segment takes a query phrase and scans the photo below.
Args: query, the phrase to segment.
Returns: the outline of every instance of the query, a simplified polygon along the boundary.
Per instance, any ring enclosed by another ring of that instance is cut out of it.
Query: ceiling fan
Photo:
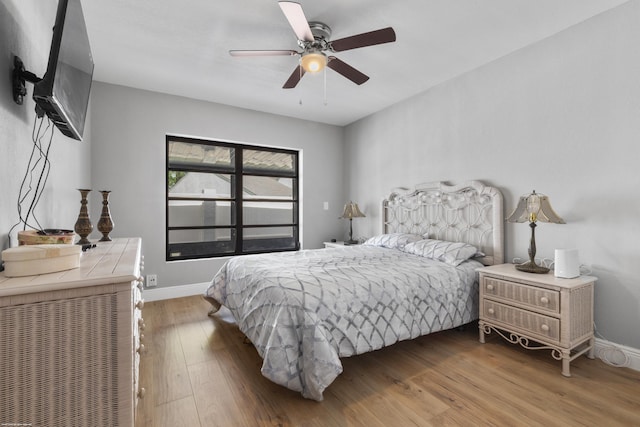
[[[393,28],[389,27],[369,32],[359,34],[331,41],[331,28],[322,22],[308,21],[305,16],[302,7],[299,3],[290,1],[278,1],[279,5],[298,39],[298,45],[302,51],[290,50],[229,50],[230,55],[238,57],[247,56],[300,56],[300,63],[283,86],[284,89],[295,88],[305,72],[316,73],[327,67],[332,69],[358,85],[365,83],[369,77],[336,57],[325,52],[338,52],[396,41],[396,36]]]

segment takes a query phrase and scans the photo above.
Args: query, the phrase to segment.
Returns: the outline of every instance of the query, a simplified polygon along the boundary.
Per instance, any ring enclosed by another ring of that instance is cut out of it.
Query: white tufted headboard
[[[401,188],[395,190],[382,202],[383,233],[404,232],[426,235],[430,238],[472,244],[486,255],[477,259],[485,265],[502,264],[504,258],[503,215],[503,198],[499,190],[485,185],[479,181],[471,181],[461,185],[449,185],[443,182],[434,182],[417,185],[414,190]]]

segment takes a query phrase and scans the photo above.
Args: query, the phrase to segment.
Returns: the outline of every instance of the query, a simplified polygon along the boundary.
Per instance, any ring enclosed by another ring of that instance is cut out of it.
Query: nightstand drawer
[[[540,288],[489,277],[485,277],[482,284],[483,296],[495,299],[503,300],[508,303],[517,303],[523,306],[527,306],[536,311],[552,313],[556,314],[560,312],[560,293],[557,291]]]
[[[486,320],[498,323],[503,323],[510,328],[515,327],[523,330],[535,335],[559,342],[560,338],[560,323],[559,319],[534,313],[518,308],[505,305],[489,300],[484,300],[482,317]]]

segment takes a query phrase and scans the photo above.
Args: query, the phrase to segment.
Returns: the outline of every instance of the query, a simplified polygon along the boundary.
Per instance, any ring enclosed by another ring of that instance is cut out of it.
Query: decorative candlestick
[[[81,206],[78,219],[77,220],[74,227],[74,231],[80,236],[80,240],[76,243],[82,245],[91,243],[87,238],[93,229],[93,225],[91,223],[88,212],[87,205],[88,204],[87,197],[91,189],[78,189],[81,194]]]
[[[114,225],[110,214],[109,207],[109,203],[108,199],[110,191],[102,190],[104,191],[100,191],[103,197],[102,205],[103,205],[102,209],[101,216],[98,223],[98,230],[104,235],[99,241],[111,241],[111,239],[108,235],[113,229]]]

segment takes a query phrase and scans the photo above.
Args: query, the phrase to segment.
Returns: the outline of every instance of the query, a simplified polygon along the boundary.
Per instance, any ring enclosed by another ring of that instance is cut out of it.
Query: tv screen
[[[38,115],[46,114],[64,135],[82,141],[94,66],[87,31],[80,0],[59,0],[47,70],[42,80],[35,84],[33,95]]]

